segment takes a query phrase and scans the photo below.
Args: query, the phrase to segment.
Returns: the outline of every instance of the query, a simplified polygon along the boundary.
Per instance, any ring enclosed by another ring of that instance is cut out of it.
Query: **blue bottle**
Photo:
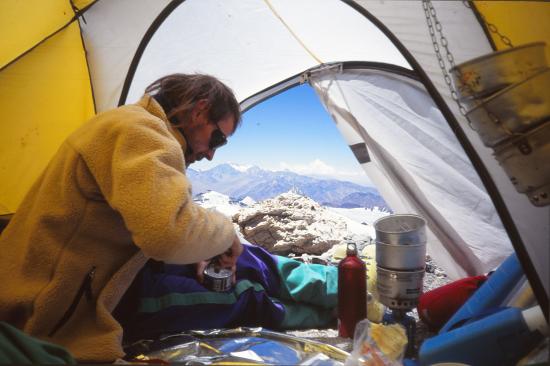
[[[503,303],[523,277],[523,270],[515,252],[507,258],[498,268],[495,272],[492,273],[485,282],[451,318],[447,322],[441,329],[440,334],[448,331],[459,323],[471,318],[488,312],[503,306]]]

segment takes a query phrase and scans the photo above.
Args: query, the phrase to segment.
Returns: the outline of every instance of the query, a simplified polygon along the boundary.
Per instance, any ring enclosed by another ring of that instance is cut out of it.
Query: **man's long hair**
[[[203,74],[180,74],[178,73],[165,76],[155,81],[146,88],[144,91],[154,97],[161,105],[164,108],[168,118],[174,122],[174,116],[182,111],[185,116],[189,116],[197,101],[204,99],[208,101],[209,108],[208,113],[208,117],[211,121],[216,123],[229,115],[233,115],[235,119],[235,130],[241,121],[241,113],[239,104],[236,99],[232,90],[219,80],[212,76]]]

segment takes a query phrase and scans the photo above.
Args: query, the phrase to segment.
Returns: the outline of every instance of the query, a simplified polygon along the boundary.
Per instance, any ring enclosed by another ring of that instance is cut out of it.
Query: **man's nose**
[[[213,159],[215,152],[215,150],[208,150],[208,151],[205,156],[207,159],[207,160],[211,161]]]

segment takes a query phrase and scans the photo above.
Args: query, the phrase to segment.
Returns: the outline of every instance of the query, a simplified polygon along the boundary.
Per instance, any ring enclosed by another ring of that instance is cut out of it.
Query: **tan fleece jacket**
[[[0,320],[8,321],[31,335],[66,347],[78,360],[84,362],[111,361],[124,355],[121,347],[122,329],[110,314],[148,257],[172,263],[193,263],[221,253],[230,246],[235,236],[231,221],[221,214],[206,210],[193,203],[190,184],[184,173],[185,165],[183,152],[186,146],[182,135],[171,127],[160,105],[146,94],[137,105],[124,106],[98,115],[83,125],[64,142],[46,169],[31,189],[0,238]]]

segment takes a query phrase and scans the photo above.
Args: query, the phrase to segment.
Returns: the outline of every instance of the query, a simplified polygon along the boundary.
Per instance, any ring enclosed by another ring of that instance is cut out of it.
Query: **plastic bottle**
[[[367,299],[366,280],[366,268],[365,264],[357,255],[357,249],[355,243],[348,243],[346,250],[346,257],[338,264],[338,328],[340,337],[353,338],[355,327],[358,322],[366,318]]]

